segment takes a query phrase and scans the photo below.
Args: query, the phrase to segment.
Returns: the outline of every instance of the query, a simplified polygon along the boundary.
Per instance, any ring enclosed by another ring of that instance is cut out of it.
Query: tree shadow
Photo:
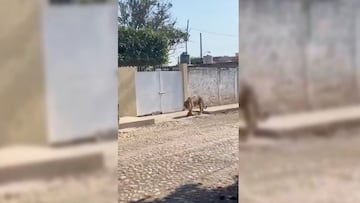
[[[191,203],[222,203],[229,202],[233,203],[238,202],[238,177],[236,176],[233,184],[229,185],[225,187],[210,188],[202,187],[202,183],[194,184],[186,184],[181,186],[176,189],[166,197],[152,200],[146,200],[150,198],[148,198],[136,201],[132,201],[131,203],[169,203],[167,202],[176,203],[186,203],[184,202]]]

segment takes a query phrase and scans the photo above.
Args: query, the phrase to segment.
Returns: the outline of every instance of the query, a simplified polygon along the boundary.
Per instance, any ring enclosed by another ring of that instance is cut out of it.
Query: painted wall
[[[183,103],[188,96],[199,95],[203,97],[206,105],[213,106],[237,103],[237,90],[238,68],[235,66],[227,67],[216,65],[201,67],[189,67],[185,64],[180,64],[180,71],[166,71],[144,72],[137,72],[135,68],[123,67],[119,68],[119,117],[145,115],[157,112],[171,112],[184,110]],[[162,92],[165,94],[160,94]]]
[[[165,84],[163,88],[164,95],[159,95],[160,88],[159,75],[157,72],[143,72],[137,73],[137,67],[123,67],[119,68],[119,80],[118,82],[119,86],[118,90],[119,100],[119,117],[143,115],[141,113],[149,114],[157,111],[170,112],[177,111],[177,110],[181,111],[183,107],[183,101],[187,98],[188,92],[188,69],[186,64],[181,64],[180,67],[181,74],[177,71],[162,71],[162,78],[161,82]],[[136,88],[136,84],[139,84],[138,88]],[[136,79],[136,73],[138,78]]]
[[[359,15],[360,2],[353,0],[269,0],[265,1],[251,0],[239,0],[239,62],[241,75],[251,80],[260,94],[260,102],[269,111],[273,113],[282,113],[327,108],[359,103],[359,80],[360,20]]]
[[[68,5],[56,6],[44,5],[43,14],[43,28],[46,75],[46,86],[47,104],[48,110],[50,142],[59,142],[85,138],[102,131],[111,131],[116,135],[118,125],[117,121],[118,83],[117,50],[117,12],[116,1],[105,4],[79,5]]]
[[[237,77],[238,75],[237,71],[237,67],[229,68],[224,68],[220,67],[188,67],[188,90],[190,96],[197,95],[203,97],[205,103],[209,106],[215,106],[219,105],[232,104],[237,102]]]
[[[179,111],[183,110],[183,83],[182,72],[178,71],[152,71],[150,72],[136,72],[135,76],[136,94],[136,100],[137,114],[138,116],[145,115],[161,113],[167,113]]]
[[[0,133],[0,146],[14,144],[44,144],[46,141],[46,133],[45,98],[44,79],[41,50],[40,23],[40,6],[38,1],[25,1],[3,0],[0,7],[0,23],[1,27],[0,38]]]
[[[136,94],[135,79],[136,67],[133,68],[129,67],[122,67],[118,69],[118,87],[119,115],[120,117],[129,116],[136,116],[137,114],[136,101]]]

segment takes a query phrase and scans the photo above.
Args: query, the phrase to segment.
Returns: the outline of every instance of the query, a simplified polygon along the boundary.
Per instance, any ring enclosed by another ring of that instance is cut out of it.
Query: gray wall
[[[211,106],[230,104],[236,103],[237,93],[237,79],[238,73],[237,68],[211,67],[189,67],[188,71],[189,83],[188,81],[189,91],[189,96],[199,95],[203,98],[206,105]]]
[[[259,91],[262,103],[267,110],[273,113],[279,113],[292,112],[341,106],[358,103],[359,99],[358,94],[360,47],[360,14],[359,9],[360,2],[355,0],[239,0],[239,29],[240,33],[239,58],[241,75],[250,79]]]

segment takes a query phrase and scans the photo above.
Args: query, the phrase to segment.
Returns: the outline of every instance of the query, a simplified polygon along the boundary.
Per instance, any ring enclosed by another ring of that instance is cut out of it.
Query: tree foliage
[[[184,31],[175,27],[177,21],[173,19],[170,12],[172,5],[170,2],[162,0],[119,0],[119,12],[118,21],[120,26],[128,27],[135,29],[151,29],[163,33],[167,37],[169,49],[174,48],[177,44],[181,43],[186,40],[187,40],[188,36]]]
[[[202,64],[202,59],[199,57],[191,57],[190,62],[191,60],[191,64]]]
[[[168,42],[167,38],[163,33],[159,32],[155,32],[154,30],[147,28],[140,29],[136,29],[128,27],[118,27],[118,66],[136,66],[159,65],[167,62],[168,58]]]

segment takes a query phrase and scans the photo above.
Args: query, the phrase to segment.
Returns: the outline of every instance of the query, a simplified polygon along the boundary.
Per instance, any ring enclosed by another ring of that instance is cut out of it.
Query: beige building
[[[0,146],[15,144],[53,144],[91,137],[100,132],[116,132],[117,126],[117,80],[116,47],[117,33],[116,24],[117,10],[115,1],[89,1],[85,4],[81,4],[76,1],[69,1],[63,5],[53,4],[61,1],[51,0],[33,0],[25,1],[3,0],[0,9],[0,104]]]

